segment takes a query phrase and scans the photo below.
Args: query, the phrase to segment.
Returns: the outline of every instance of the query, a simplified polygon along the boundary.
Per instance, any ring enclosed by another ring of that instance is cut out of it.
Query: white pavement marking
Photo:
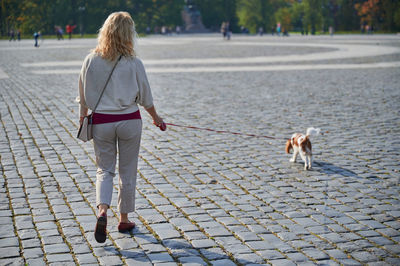
[[[400,53],[400,48],[388,46],[356,45],[324,44],[312,44],[290,43],[245,43],[237,43],[231,44],[237,46],[241,45],[248,46],[276,46],[280,47],[285,46],[297,47],[301,46],[317,48],[320,47],[325,48],[338,49],[335,51],[311,53],[299,55],[273,56],[232,58],[191,58],[169,59],[147,60],[143,60],[145,65],[157,65],[180,64],[193,64],[197,65],[220,64],[234,64],[257,63],[273,63],[307,61],[339,59],[386,55],[396,53]]]
[[[0,79],[5,79],[9,78],[9,77],[0,67]]]
[[[231,66],[209,67],[188,67],[166,68],[153,68],[149,67],[146,71],[148,73],[184,73],[219,72],[245,72],[268,71],[288,71],[299,70],[297,71],[306,70],[325,70],[332,69],[330,70],[338,69],[336,70],[347,69],[359,69],[382,68],[393,68],[400,67],[400,61],[393,62],[374,63],[364,64],[323,64],[301,65],[280,65],[258,66]],[[37,74],[79,74],[81,70],[77,69],[55,69],[51,70],[37,70],[31,72]]]
[[[65,66],[82,66],[83,60],[81,61],[48,61],[32,63],[21,63],[21,66],[26,67],[46,67]]]
[[[383,68],[400,67],[400,62],[398,61],[396,62],[373,63],[367,64],[323,64],[301,65],[280,65],[258,66],[232,66],[210,67],[197,67],[163,68],[148,68],[147,73],[177,73],[200,72],[244,72],[267,71],[281,71],[306,70],[310,70],[345,69],[358,69],[379,68]]]
[[[362,64],[329,64],[297,65],[270,65],[244,66],[244,64],[264,63],[301,62],[307,62],[323,60],[327,60],[351,58],[359,58],[388,55],[396,53],[400,53],[400,48],[389,46],[357,44],[307,43],[263,42],[249,42],[237,42],[218,44],[216,45],[241,46],[249,46],[296,47],[305,47],[334,49],[334,51],[312,53],[297,55],[296,54],[280,56],[236,57],[210,58],[189,58],[153,59],[143,60],[149,73],[168,73],[191,72],[224,72],[255,71],[277,71],[300,70],[331,69],[343,69],[382,68],[399,67],[399,62],[376,63]],[[22,67],[63,67],[67,66],[80,67],[83,61],[45,61],[47,62],[22,63]],[[35,74],[78,74],[80,69],[47,69],[31,71]],[[229,66],[215,66],[218,64],[229,64]],[[184,68],[184,65],[199,65],[199,67],[189,66]],[[165,45],[165,42],[160,42],[161,45]],[[161,66],[165,67],[152,67],[150,66]],[[171,45],[173,40],[171,39]],[[170,67],[166,66],[174,65]]]
[[[249,46],[262,46],[295,47],[300,47],[325,48],[336,49],[336,51],[310,53],[306,54],[298,55],[272,56],[249,57],[217,58],[190,58],[168,59],[143,59],[144,65],[180,65],[191,64],[198,65],[221,64],[236,64],[259,63],[273,63],[290,62],[307,61],[326,60],[337,59],[354,58],[374,56],[380,56],[397,53],[400,53],[400,48],[396,47],[386,46],[362,45],[358,45],[310,43],[271,43],[261,42],[257,43],[247,42],[230,43],[229,45],[240,46],[240,45]],[[40,67],[63,66],[81,66],[83,61],[47,61],[49,62],[23,63],[21,65],[25,67]]]

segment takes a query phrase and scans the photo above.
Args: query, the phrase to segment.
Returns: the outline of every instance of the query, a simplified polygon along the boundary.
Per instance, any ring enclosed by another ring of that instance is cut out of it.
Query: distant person
[[[277,35],[280,36],[281,30],[281,24],[279,23],[277,23],[276,30]]]
[[[334,30],[332,26],[330,26],[329,29],[329,35],[332,36],[333,36],[334,32]]]
[[[99,32],[98,43],[95,49],[85,58],[79,78],[80,124],[88,113],[88,109],[96,110],[92,117],[93,131],[93,142],[97,165],[96,184],[96,205],[98,209],[97,223],[95,229],[95,238],[97,242],[102,243],[106,241],[107,212],[112,202],[113,180],[115,174],[117,150],[119,157],[119,178],[118,209],[120,213],[120,220],[118,226],[118,232],[131,231],[136,224],[128,220],[128,213],[135,211],[135,198],[138,157],[140,145],[142,126],[138,105],[143,106],[153,119],[153,123],[159,127],[163,126],[163,119],[158,115],[154,106],[151,91],[142,61],[136,55],[135,38],[136,34],[134,22],[128,12],[117,12],[109,15]],[[112,77],[105,88],[104,93],[96,108],[96,104],[109,76]]]
[[[21,39],[21,32],[18,28],[17,33],[17,40],[20,41]]]
[[[226,31],[225,29],[226,33],[226,37],[228,41],[229,40],[231,39],[232,32],[231,27],[229,22],[226,22],[225,25]]]
[[[76,27],[76,25],[68,25],[70,24],[66,25],[66,31],[69,37],[69,40],[71,40],[73,31]]]
[[[15,34],[14,30],[10,30],[9,34],[10,38],[9,40],[11,43],[12,40],[15,41]]]
[[[222,22],[220,30],[221,34],[222,32],[223,39],[225,39],[227,34],[226,29],[226,23],[224,22]]]
[[[264,31],[263,27],[259,27],[258,31],[258,35],[263,36],[264,32]]]
[[[287,36],[288,38],[289,34],[287,28],[283,28],[282,31],[283,36]]]
[[[63,40],[63,31],[61,27],[57,26],[55,28],[56,35],[58,40]]]
[[[35,42],[34,47],[39,47],[38,40],[40,36],[40,32],[35,32],[33,36],[34,36],[34,38]]]

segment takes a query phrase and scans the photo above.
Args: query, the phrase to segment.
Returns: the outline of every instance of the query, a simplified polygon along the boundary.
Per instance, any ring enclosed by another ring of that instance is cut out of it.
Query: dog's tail
[[[322,129],[318,128],[311,127],[309,128],[308,128],[306,132],[306,136],[312,136],[312,135],[316,136],[320,134],[321,130]]]
[[[287,140],[286,144],[286,148],[285,149],[286,153],[290,153],[290,152],[292,148],[291,140],[289,140],[291,139]]]

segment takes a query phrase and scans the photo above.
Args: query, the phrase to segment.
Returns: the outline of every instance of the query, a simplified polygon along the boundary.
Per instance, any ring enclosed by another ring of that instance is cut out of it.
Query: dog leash
[[[263,135],[250,134],[235,132],[223,130],[217,130],[209,128],[198,127],[194,126],[188,126],[171,123],[165,123],[166,125],[184,128],[199,130],[203,130],[208,131],[219,133],[224,133],[229,134],[246,136],[250,137],[265,138],[277,140],[279,139],[274,137]]]

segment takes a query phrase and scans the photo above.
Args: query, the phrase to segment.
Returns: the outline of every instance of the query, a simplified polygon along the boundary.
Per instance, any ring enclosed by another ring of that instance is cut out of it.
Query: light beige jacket
[[[115,114],[125,114],[134,112],[138,110],[138,104],[146,108],[153,106],[153,100],[151,91],[145,70],[142,61],[136,57],[122,57],[118,63],[110,79],[103,95],[96,110],[96,113]],[[90,53],[84,60],[79,78],[79,95],[76,100],[80,103],[80,116],[87,116],[88,109],[93,110],[116,61],[111,62],[94,53]]]

